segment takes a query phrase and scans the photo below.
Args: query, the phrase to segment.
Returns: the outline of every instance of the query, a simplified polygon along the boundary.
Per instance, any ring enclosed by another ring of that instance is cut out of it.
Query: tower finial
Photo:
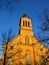
[[[27,16],[26,12],[24,12],[23,17],[26,17]]]

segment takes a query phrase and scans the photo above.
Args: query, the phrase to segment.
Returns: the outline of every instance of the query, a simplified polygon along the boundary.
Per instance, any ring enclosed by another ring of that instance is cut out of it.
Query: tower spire
[[[27,15],[25,11],[22,17],[26,17]]]

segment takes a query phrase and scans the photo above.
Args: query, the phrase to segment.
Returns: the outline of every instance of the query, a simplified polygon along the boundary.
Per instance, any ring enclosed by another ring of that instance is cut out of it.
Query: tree
[[[47,57],[41,56],[42,61],[41,65],[46,65],[46,62],[49,62],[48,58],[49,60],[49,55],[47,55],[45,56]],[[49,54],[49,52],[47,53]],[[49,51],[49,50],[48,49],[48,51]]]
[[[49,46],[49,10],[46,8],[39,16],[39,18],[41,22],[38,28],[39,29],[38,32],[38,36],[39,40]]]
[[[4,58],[3,65],[6,65],[6,57],[7,59],[6,55],[7,55],[8,43],[14,36],[12,29],[9,29],[8,32],[5,33],[5,32],[1,34],[2,40],[2,45],[5,44],[5,51],[3,47],[2,50],[4,50]]]
[[[15,51],[17,52],[11,53],[10,54],[8,57],[7,55],[9,51],[14,47],[10,46],[9,47],[8,49],[8,44],[11,40],[12,39],[13,39],[15,35],[13,33],[12,29],[10,29],[6,32],[2,33],[1,38],[2,36],[2,41],[1,39],[2,43],[2,47],[3,57],[3,61],[1,58],[2,64],[3,65],[7,65],[7,62],[6,62],[8,58],[8,65],[9,65],[16,60],[18,60],[19,61],[19,63],[19,65],[21,64],[22,65],[22,63],[20,61],[19,60],[23,58],[26,56],[21,56],[22,50],[23,49],[19,48]],[[18,55],[18,58],[16,59],[12,59],[12,57],[16,56],[14,55]],[[13,46],[15,45],[14,43]],[[4,45],[5,45],[5,46],[4,47]],[[1,49],[0,48],[0,50],[1,50]]]
[[[10,14],[10,15],[15,12],[16,8],[15,5],[18,4],[16,3],[20,1],[18,0],[0,0],[0,11],[4,9],[6,9]]]
[[[49,49],[46,53],[46,56],[42,55],[40,55],[37,53],[36,52],[37,56],[39,56],[40,57],[42,62],[41,63],[40,65],[46,65],[47,62],[49,62]],[[38,65],[38,64],[37,63],[37,65]]]

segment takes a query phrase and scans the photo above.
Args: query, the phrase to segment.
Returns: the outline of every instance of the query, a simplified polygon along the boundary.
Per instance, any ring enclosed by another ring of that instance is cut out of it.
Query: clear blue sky
[[[41,12],[46,8],[48,8],[49,10],[49,0],[17,0],[17,1],[16,5],[15,3],[16,11],[11,17],[9,14],[7,10],[5,9],[4,8],[1,12],[0,10],[0,35],[2,31],[6,31],[10,28],[14,29],[13,30],[16,34],[17,35],[19,31],[19,22],[20,18],[24,13],[25,11],[27,15],[28,16],[32,19],[32,23],[35,35],[36,33],[37,35],[38,28],[37,28],[39,24],[40,26],[40,20],[39,22],[38,16],[40,13]],[[1,56],[1,52],[0,54]],[[4,4],[3,5],[4,7]],[[1,38],[1,37],[0,36],[0,38]]]

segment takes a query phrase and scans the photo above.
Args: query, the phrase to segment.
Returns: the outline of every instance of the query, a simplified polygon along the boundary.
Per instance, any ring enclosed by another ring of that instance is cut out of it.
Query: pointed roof
[[[27,17],[27,14],[25,12],[22,17]]]
[[[29,17],[28,17],[26,13],[24,13],[22,17],[26,17],[31,18]]]

